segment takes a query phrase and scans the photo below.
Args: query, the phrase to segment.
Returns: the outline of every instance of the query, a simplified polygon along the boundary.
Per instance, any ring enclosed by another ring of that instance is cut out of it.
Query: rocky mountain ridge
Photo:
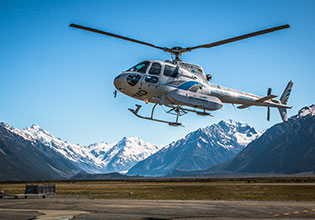
[[[2,122],[0,126],[21,137],[28,141],[32,142],[36,141],[46,146],[50,149],[56,152],[67,160],[68,160],[77,168],[87,173],[98,173],[121,172],[125,172],[135,164],[152,154],[158,151],[161,147],[146,142],[136,137],[124,138],[116,144],[108,144],[104,142],[92,144],[87,146],[84,146],[67,142],[55,137],[50,133],[42,128],[38,125],[33,125],[30,127],[23,129],[18,129]]]
[[[248,146],[232,159],[226,162],[222,163],[203,171],[194,171],[188,172],[177,170],[173,172],[170,176],[187,176],[223,174],[247,174],[251,175],[260,174],[270,175],[281,174],[292,174],[315,173],[315,105],[311,105],[300,110],[297,115],[290,117],[287,123],[279,123],[266,130],[260,137],[248,144]]]
[[[139,162],[128,171],[127,175],[163,176],[176,169],[187,170],[204,170],[209,168],[212,166],[230,159],[243,149],[247,144],[258,137],[260,133],[250,126],[246,124],[230,120],[226,120],[204,128],[202,128],[190,133],[183,138],[170,144],[164,148],[144,160]]]
[[[67,179],[80,172],[73,164],[50,148],[40,142],[25,134],[4,123],[0,123],[0,181],[17,181],[24,180],[22,181],[33,180],[50,180]]]

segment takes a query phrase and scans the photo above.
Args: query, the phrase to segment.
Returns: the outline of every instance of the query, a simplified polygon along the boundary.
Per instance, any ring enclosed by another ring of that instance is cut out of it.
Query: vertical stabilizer
[[[286,122],[288,121],[287,112],[285,108],[278,108],[280,115],[283,121]]]
[[[280,99],[280,102],[285,105],[287,105],[288,100],[293,86],[293,82],[291,80],[286,87]],[[279,112],[281,117],[284,122],[288,121],[287,112],[288,111],[284,108],[278,108]]]
[[[281,103],[285,105],[287,104],[288,100],[289,97],[293,86],[293,82],[291,81],[290,81],[284,91],[280,99]]]

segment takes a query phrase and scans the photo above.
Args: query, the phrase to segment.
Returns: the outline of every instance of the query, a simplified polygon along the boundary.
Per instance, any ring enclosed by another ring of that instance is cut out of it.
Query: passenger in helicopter
[[[130,71],[142,73],[146,73],[146,71],[150,63],[151,62],[145,61],[143,62],[142,62],[136,65],[129,69],[127,70]]]

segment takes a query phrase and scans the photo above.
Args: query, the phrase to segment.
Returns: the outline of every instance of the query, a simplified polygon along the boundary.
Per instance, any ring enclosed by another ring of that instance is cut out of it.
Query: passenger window
[[[127,81],[129,85],[134,86],[140,81],[141,77],[139,74],[132,74],[127,77]]]
[[[154,76],[146,76],[145,78],[145,82],[153,83],[157,83],[158,81],[158,77]]]
[[[164,75],[166,76],[173,77],[177,77],[179,70],[178,66],[177,68],[176,68],[172,66],[166,65],[165,66],[164,71]]]
[[[150,69],[149,74],[155,75],[159,75],[161,70],[161,65],[158,63],[153,63]]]

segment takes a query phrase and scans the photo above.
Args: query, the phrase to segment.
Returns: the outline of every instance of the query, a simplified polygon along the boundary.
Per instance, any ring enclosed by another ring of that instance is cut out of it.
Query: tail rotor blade
[[[267,110],[267,121],[270,121],[270,107],[268,107]],[[269,88],[268,87],[267,96],[271,95],[272,90],[273,89]]]
[[[270,88],[268,88],[267,95],[267,96],[271,94],[272,89]]]

